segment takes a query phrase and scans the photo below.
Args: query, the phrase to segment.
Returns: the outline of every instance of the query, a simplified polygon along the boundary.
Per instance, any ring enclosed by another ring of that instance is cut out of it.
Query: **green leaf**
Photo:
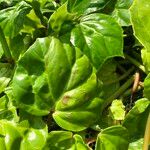
[[[51,132],[50,132],[48,136],[46,146],[45,144],[44,150],[57,150],[55,149],[59,150],[63,150],[61,149],[68,150],[89,150],[89,148],[84,142],[81,136],[76,134],[77,135],[73,135],[71,132],[65,131],[53,131]]]
[[[88,7],[90,4],[92,0],[68,0],[68,2],[67,7],[69,12],[74,13],[79,15],[84,13],[84,12]]]
[[[30,5],[23,1],[19,3],[16,6],[7,8],[7,9],[0,10],[0,26],[1,26],[3,30],[5,35],[10,37],[12,38],[16,36],[22,28],[23,27],[24,19],[26,15],[27,14],[29,13],[31,9]]]
[[[149,73],[150,71],[150,58],[149,60],[150,56],[150,52],[143,48],[141,51],[141,55],[144,66],[146,70],[146,73]]]
[[[146,14],[150,14],[150,1],[148,0],[147,1],[143,0],[134,0],[134,2],[130,10],[131,14],[131,19],[134,31],[134,33],[138,40],[141,42],[148,52],[150,51],[150,34],[149,30],[150,24],[150,17]]]
[[[35,43],[28,49],[20,59],[17,66],[16,71],[14,75],[12,87],[13,91],[14,99],[16,102],[18,107],[29,113],[34,115],[39,116],[47,115],[50,111],[54,111],[53,117],[57,124],[63,128],[68,130],[77,131],[83,130],[93,124],[99,117],[102,110],[103,100],[98,98],[97,97],[101,85],[96,76],[95,71],[87,57],[81,53],[80,49],[74,49],[71,44],[63,43],[57,38],[51,37],[53,38],[43,38],[37,39]],[[80,114],[80,118],[78,117]]]
[[[117,56],[123,56],[122,47],[123,42],[122,37],[122,30],[118,24],[117,24],[113,18],[107,15],[97,14],[92,14],[86,16],[81,19],[80,24],[79,24],[75,26],[77,27],[72,30],[71,41],[75,46],[80,48],[89,58],[97,69],[101,67],[104,62],[109,58]]]
[[[150,99],[150,72],[145,79],[144,82],[144,96],[149,99]]]
[[[53,28],[51,29],[57,33],[62,30],[61,29],[61,28],[64,23],[65,25],[65,22],[67,22],[73,19],[74,17],[74,15],[68,12],[67,9],[67,3],[64,4],[55,11],[51,16],[49,20],[50,27]]]
[[[124,120],[125,114],[125,107],[122,102],[121,100],[114,100],[111,105],[110,107],[110,111],[112,115],[112,118],[115,120]]]
[[[32,150],[38,149],[42,149],[46,142],[47,134],[47,129],[45,128],[34,129],[32,128],[24,128],[15,124],[11,122],[9,122],[5,120],[1,120],[0,123],[1,124],[0,129],[0,143],[1,141],[0,149],[6,149],[11,150],[13,149],[20,150],[18,149],[23,150],[29,149]]]
[[[74,93],[72,90],[69,94],[68,92],[67,95],[68,97],[70,96],[70,99],[68,101],[65,95],[61,101],[58,102],[56,106],[56,110],[53,115],[53,117],[59,126],[68,130],[75,131],[80,131],[85,129],[95,123],[100,116],[102,110],[101,105],[102,107],[103,100],[97,98],[86,101],[88,100],[84,99],[83,100],[75,95],[75,94],[79,95],[77,94],[81,92],[76,92],[71,97],[70,94],[71,92]],[[80,91],[82,92],[84,91]],[[85,100],[85,104],[84,102]],[[67,101],[69,102],[66,102]],[[68,106],[65,106],[66,105]]]
[[[106,150],[127,150],[128,148],[129,141],[128,138],[128,133],[126,129],[124,127],[120,126],[113,126],[108,128],[107,128],[103,130],[102,131],[102,132],[98,134],[97,140],[96,142],[96,146],[95,150],[101,150],[99,149]]]
[[[108,59],[98,71],[97,74],[98,78],[103,82],[102,88],[102,92],[100,93],[100,97],[102,97],[104,99],[108,99],[110,97],[119,89],[120,85],[118,80],[118,76],[116,72],[117,63],[112,59]]]
[[[133,140],[140,138],[144,136],[145,128],[147,119],[150,109],[150,101],[148,99],[144,98],[141,99],[135,102],[135,105],[129,112],[126,116],[124,121],[123,122],[123,126],[127,128],[129,132],[130,139]]]
[[[17,107],[14,107],[11,100],[10,101],[6,95],[0,98],[0,120],[3,119],[11,121],[16,121],[14,122],[18,121],[19,117],[18,119],[16,108]]]
[[[44,150],[47,150],[52,149],[50,150],[54,150],[58,149],[56,150],[68,149],[72,146],[73,142],[73,134],[71,132],[65,131],[51,131],[48,136],[46,144],[44,148]]]
[[[130,14],[129,9],[132,4],[133,0],[125,0],[127,1],[122,0],[118,0],[115,6],[115,8],[113,12],[112,13],[112,17],[116,19],[118,23],[122,26],[127,26],[131,25],[130,18]]]
[[[12,71],[12,66],[10,64],[4,63],[0,63],[0,93],[4,92],[5,89],[9,83],[11,79]]]
[[[16,101],[19,106],[19,108],[22,108],[31,113],[36,115],[45,115],[49,113],[49,109],[53,106],[53,101],[51,97],[51,93],[49,92],[49,88],[48,86],[46,73],[44,72],[45,70],[44,55],[48,49],[51,39],[47,38],[43,39],[37,39],[37,40],[26,52],[20,60],[14,76],[13,83],[12,88],[13,86],[13,93]]]
[[[135,141],[130,143],[129,145],[129,149],[127,150],[136,150],[134,149],[138,150],[142,150],[141,149],[143,145],[143,138],[139,139]]]

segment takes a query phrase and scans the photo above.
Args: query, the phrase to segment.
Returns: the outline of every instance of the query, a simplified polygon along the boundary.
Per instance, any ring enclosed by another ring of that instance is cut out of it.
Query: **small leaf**
[[[125,114],[125,107],[122,102],[121,100],[114,100],[111,105],[110,107],[110,111],[112,115],[112,118],[115,120],[124,120]]]

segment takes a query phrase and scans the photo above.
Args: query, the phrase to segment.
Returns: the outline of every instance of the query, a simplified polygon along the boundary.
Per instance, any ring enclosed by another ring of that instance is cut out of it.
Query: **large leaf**
[[[39,129],[27,128],[22,127],[15,124],[11,122],[9,122],[5,120],[1,120],[0,123],[1,124],[0,129],[0,140],[1,146],[0,144],[0,149],[5,150],[5,149],[10,150],[14,149],[19,150],[26,150],[28,149],[33,150],[37,149],[38,150],[43,149],[41,148],[45,145],[47,136],[47,131],[46,127],[44,128]]]
[[[105,129],[100,133],[99,134],[97,138],[96,145],[96,149],[94,150],[127,150],[128,148],[129,141],[128,134],[127,130],[124,127],[120,126],[113,126]]]
[[[130,20],[130,14],[129,9],[133,1],[134,0],[118,0],[115,6],[115,8],[113,12],[112,11],[112,15],[117,21],[121,26],[127,26],[131,25]]]
[[[129,132],[130,140],[134,140],[140,138],[142,138],[144,136],[145,128],[148,116],[150,109],[150,101],[148,99],[144,98],[142,99],[141,99],[137,101],[136,101],[135,105],[129,112],[126,116],[124,121],[123,122],[123,126],[127,128]]]
[[[85,129],[98,119],[101,112],[101,108],[103,100],[96,98],[100,89],[100,84],[97,79],[95,72],[88,58],[84,55],[83,55],[79,49],[74,49],[71,45],[66,43],[62,43],[59,39],[53,38],[43,38],[39,39],[27,50],[19,61],[16,70],[13,80],[13,90],[14,98],[16,102],[18,107],[34,115],[42,116],[48,114],[51,110],[54,111],[53,117],[58,124],[63,128],[70,130],[77,131]],[[91,118],[89,122],[89,117]]]
[[[16,6],[7,8],[7,9],[0,10],[0,26],[1,26],[3,30],[5,35],[10,37],[12,38],[17,35],[22,28],[23,27],[24,19],[26,15],[27,14],[29,13],[31,9],[30,5],[26,3],[23,1],[19,3]]]
[[[115,21],[113,18],[107,15],[97,14],[92,14],[82,18],[80,22],[72,31],[72,33],[71,40],[73,44],[81,49],[90,59],[94,65],[97,69],[102,66],[102,65],[108,58],[116,56],[123,56],[122,47],[123,42],[122,37],[122,31],[120,27]]]
[[[150,14],[150,1],[148,0],[144,1],[146,0],[134,0],[134,2],[130,10],[131,10],[131,19],[134,31],[134,34],[147,50],[149,53],[150,49],[150,34],[149,30],[150,26],[150,17],[146,14]]]
[[[81,136],[77,135],[78,134],[74,135],[70,132],[66,131],[53,131],[51,132],[50,132],[48,136],[46,146],[45,144],[44,150],[57,150],[55,149],[59,150],[63,150],[61,149],[68,150],[88,150],[90,149],[84,142]]]

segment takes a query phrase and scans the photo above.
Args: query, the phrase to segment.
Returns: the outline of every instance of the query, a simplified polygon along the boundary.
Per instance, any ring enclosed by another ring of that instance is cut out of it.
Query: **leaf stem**
[[[142,65],[136,60],[130,56],[126,54],[125,53],[125,57],[132,63],[145,73],[146,71],[144,66]]]
[[[134,67],[132,67],[121,76],[116,80],[110,81],[112,82],[108,82],[104,85],[108,85],[119,81],[124,79],[125,78],[130,75],[130,74],[134,69]]]
[[[113,100],[117,98],[127,89],[128,89],[129,86],[133,83],[134,79],[133,75],[132,77],[129,78],[117,91],[111,96],[107,99],[105,105],[104,103],[104,108],[108,106]]]
[[[147,120],[147,122],[145,132],[144,139],[143,150],[148,150],[150,139],[150,112]]]
[[[3,50],[5,55],[8,60],[13,58],[12,57],[12,56],[9,48],[4,34],[2,29],[0,26],[0,41],[2,45]]]

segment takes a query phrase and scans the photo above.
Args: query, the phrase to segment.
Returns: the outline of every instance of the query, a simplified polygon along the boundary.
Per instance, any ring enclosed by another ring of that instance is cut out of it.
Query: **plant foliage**
[[[150,36],[149,28],[150,26],[150,0],[99,0],[38,0],[0,0],[0,149],[3,150],[100,150],[130,150],[134,149],[138,150],[142,149],[147,150],[150,143],[150,122],[148,118],[150,111]]]

